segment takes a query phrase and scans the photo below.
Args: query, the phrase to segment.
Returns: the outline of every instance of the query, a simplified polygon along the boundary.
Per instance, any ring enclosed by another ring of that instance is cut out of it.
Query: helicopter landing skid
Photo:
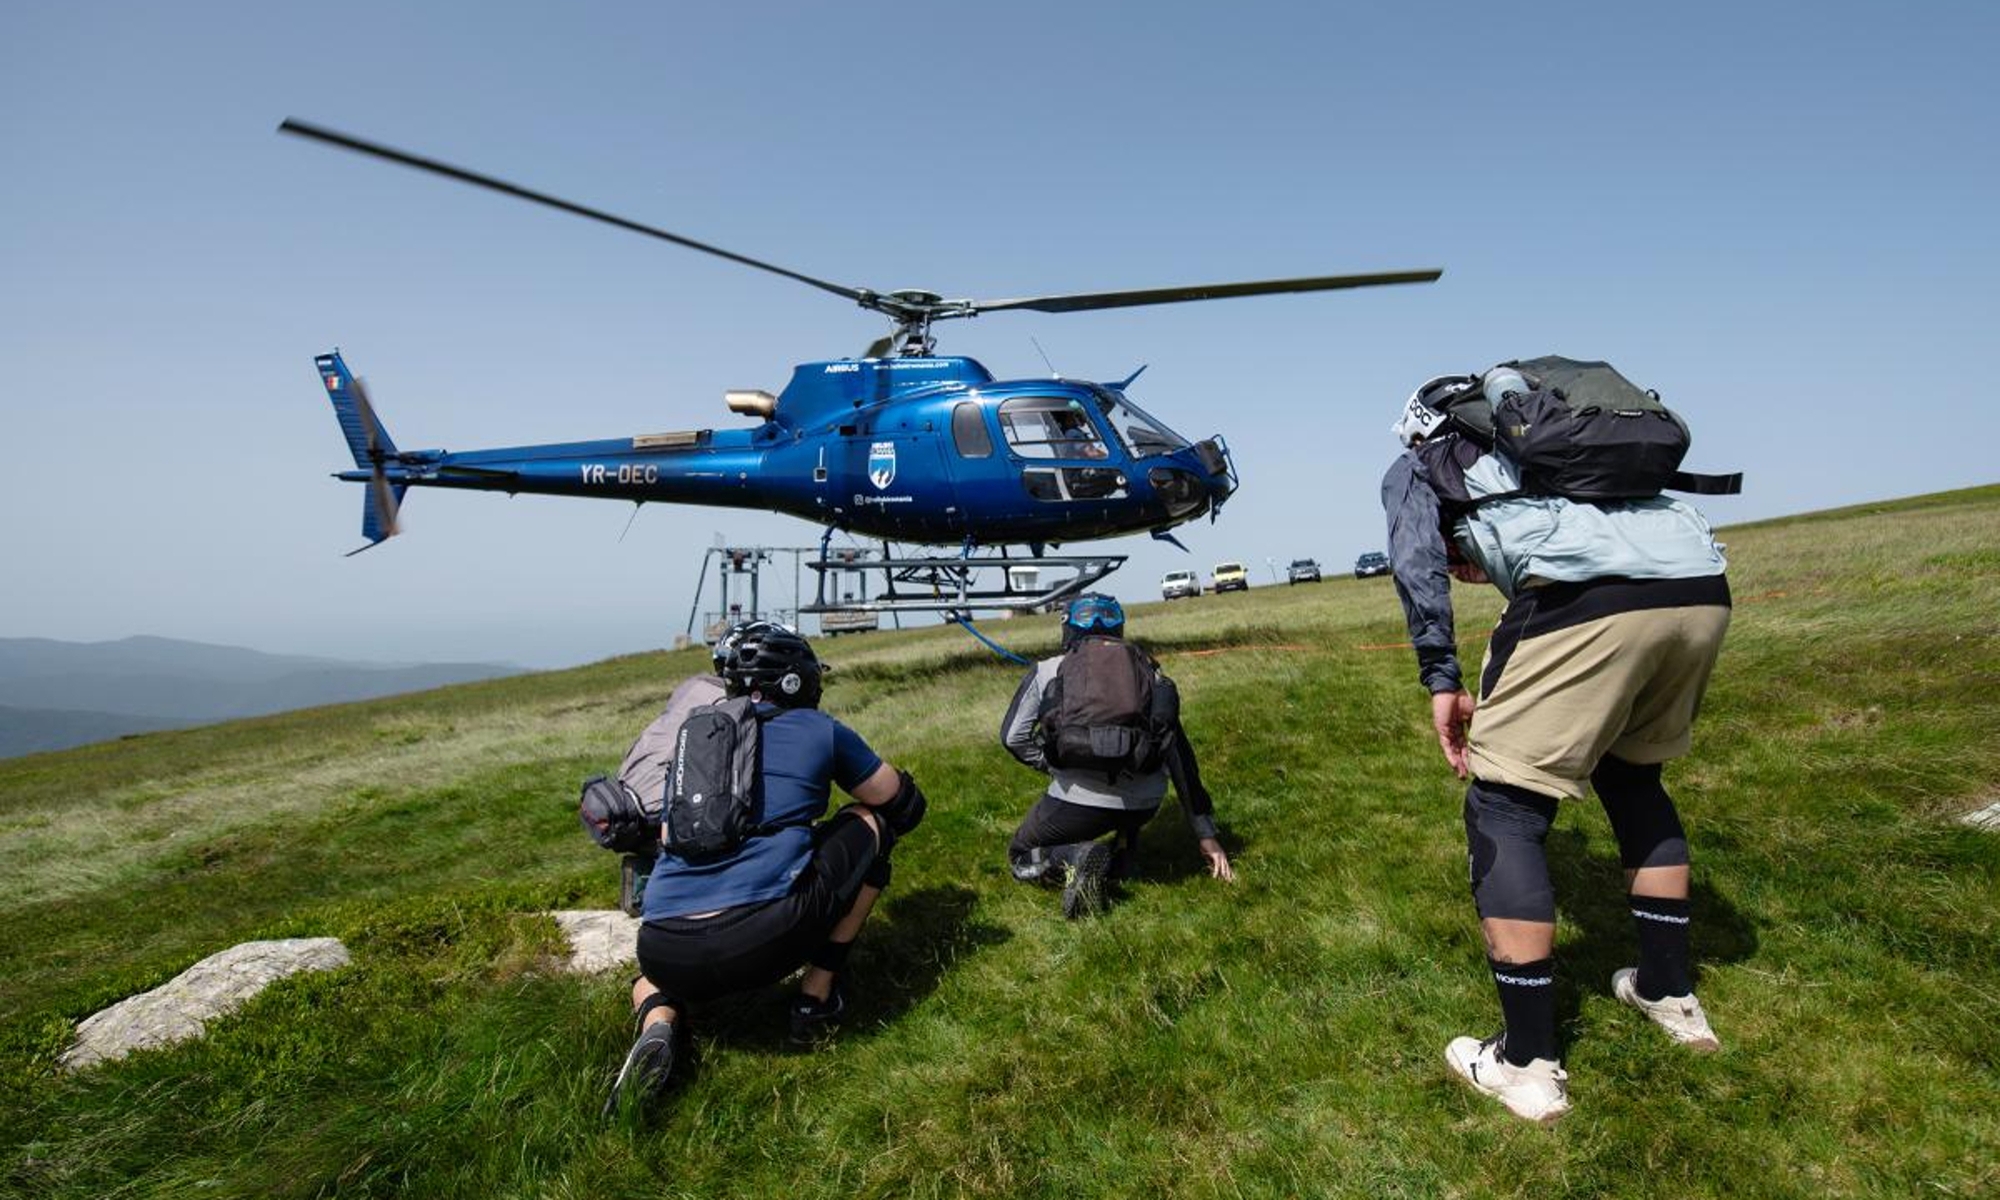
[[[1058,605],[1112,573],[1126,561],[1126,556],[1027,556],[995,555],[897,558],[886,554],[879,558],[828,556],[805,564],[819,574],[814,604],[800,606],[800,613],[853,613],[1039,611]],[[882,589],[873,596],[828,598],[829,582],[848,572],[876,574],[882,581]],[[1055,583],[1040,587],[1041,576],[1049,572],[1065,573]],[[1001,586],[991,586],[994,571]]]

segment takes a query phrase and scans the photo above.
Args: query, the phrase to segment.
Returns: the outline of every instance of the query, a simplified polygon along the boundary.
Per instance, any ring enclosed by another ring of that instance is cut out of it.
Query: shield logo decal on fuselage
[[[896,472],[896,462],[895,445],[893,441],[879,441],[872,443],[868,460],[868,473],[870,481],[878,490],[885,489],[893,482]]]

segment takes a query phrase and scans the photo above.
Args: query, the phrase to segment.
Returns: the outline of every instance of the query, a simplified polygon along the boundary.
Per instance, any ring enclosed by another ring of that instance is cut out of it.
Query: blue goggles
[[[1065,619],[1066,624],[1083,630],[1100,629],[1119,629],[1125,624],[1125,616],[1122,607],[1114,597],[1100,594],[1089,594],[1078,598],[1069,605]]]

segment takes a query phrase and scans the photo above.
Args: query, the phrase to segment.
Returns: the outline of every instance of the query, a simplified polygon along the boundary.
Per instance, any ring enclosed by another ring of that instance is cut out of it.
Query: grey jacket
[[[1478,566],[1510,600],[1527,588],[1555,582],[1583,582],[1599,578],[1676,579],[1724,574],[1727,564],[1705,518],[1688,503],[1667,496],[1598,505],[1551,496],[1510,496],[1481,503],[1482,499],[1517,491],[1521,483],[1511,461],[1455,434],[1427,441],[1395,459],[1380,489],[1387,520],[1390,561],[1424,686],[1433,693],[1461,688],[1450,593],[1449,562],[1462,561]]]
[[[1006,749],[1025,765],[1050,776],[1047,793],[1059,800],[1090,807],[1130,810],[1153,810],[1163,802],[1169,781],[1173,784],[1197,838],[1216,837],[1212,800],[1203,785],[1191,746],[1178,722],[1165,749],[1163,766],[1149,774],[1112,779],[1100,771],[1054,769],[1043,754],[1038,737],[1039,716],[1043,694],[1058,672],[1064,656],[1058,655],[1038,661],[1021,682],[1002,722],[1001,737]]]

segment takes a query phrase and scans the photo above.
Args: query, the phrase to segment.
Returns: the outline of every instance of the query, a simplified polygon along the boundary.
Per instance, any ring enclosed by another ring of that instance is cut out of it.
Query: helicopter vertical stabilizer
[[[367,402],[363,393],[337,350],[315,358],[324,389],[335,411],[337,421],[353,455],[357,467],[365,470],[377,465],[379,456],[394,456],[398,450]]]
[[[390,485],[383,489],[372,490],[364,495],[362,533],[370,547],[397,532],[396,522],[401,503],[407,490],[404,485]]]

